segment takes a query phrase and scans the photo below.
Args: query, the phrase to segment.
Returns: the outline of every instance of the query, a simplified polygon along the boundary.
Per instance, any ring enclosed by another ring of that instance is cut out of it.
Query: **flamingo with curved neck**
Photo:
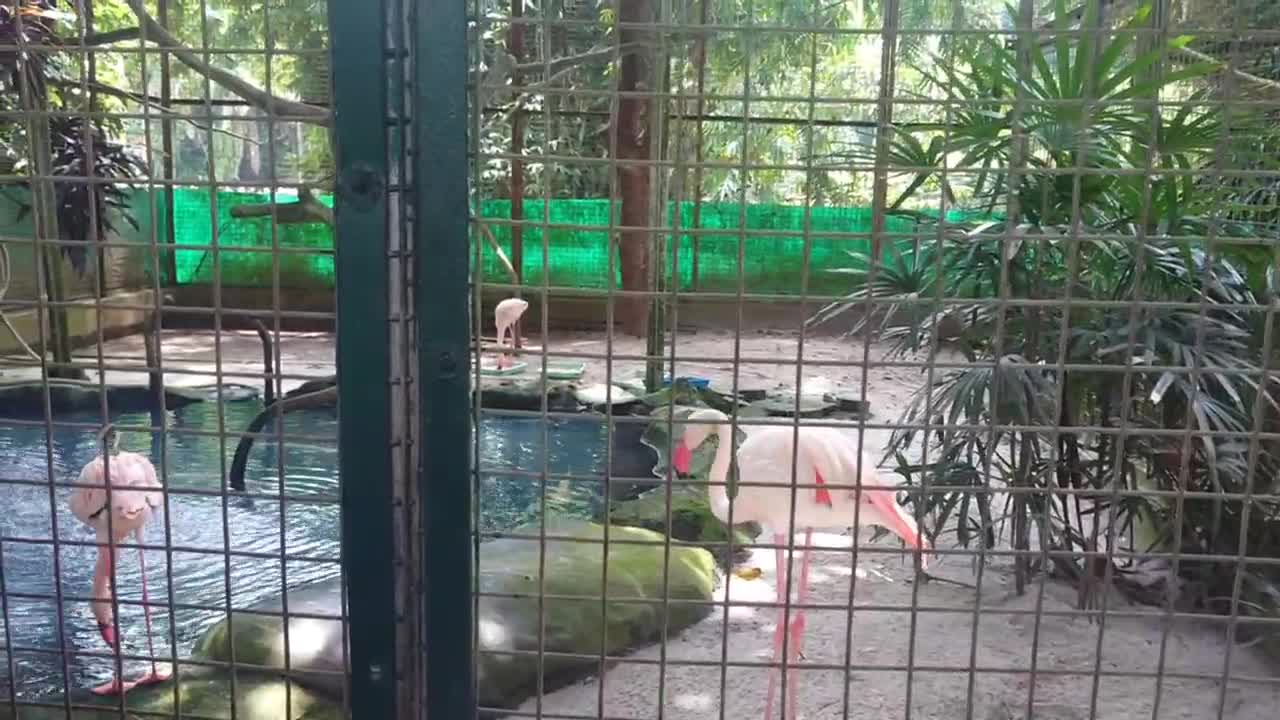
[[[779,662],[786,622],[787,585],[784,547],[797,528],[804,528],[805,540],[797,591],[797,608],[791,625],[787,664],[794,662],[801,652],[805,624],[804,604],[807,596],[811,538],[815,529],[844,529],[855,525],[878,525],[891,531],[917,550],[927,552],[930,548],[913,518],[897,503],[895,490],[863,487],[883,486],[870,459],[863,459],[859,473],[859,452],[838,429],[826,427],[770,427],[754,429],[736,452],[740,484],[735,499],[728,498],[726,481],[733,456],[733,433],[726,414],[710,408],[692,412],[688,419],[702,422],[686,425],[673,456],[672,467],[680,473],[688,473],[693,453],[714,431],[719,441],[709,474],[709,499],[714,515],[727,524],[732,503],[734,524],[754,521],[772,529],[776,546],[778,620],[773,643],[773,663]],[[796,672],[788,673],[786,719],[794,720],[796,713]],[[770,676],[764,719],[770,719],[779,675],[777,666]],[[792,471],[793,452],[796,460],[794,477]],[[794,522],[792,511],[793,492],[795,499]]]
[[[505,346],[507,333],[511,333],[513,347],[518,344],[517,330],[516,326],[521,317],[528,308],[529,304],[526,300],[512,297],[503,300],[495,306],[494,315],[498,341],[499,346]],[[510,355],[504,350],[500,350],[495,366],[500,370],[508,368],[514,365]]]
[[[113,607],[116,592],[111,578],[120,552],[117,544],[132,534],[138,543],[143,605],[152,671],[134,681],[123,681],[113,673],[111,681],[92,690],[97,695],[124,694],[135,687],[163,682],[171,676],[167,671],[161,671],[156,662],[153,640],[143,543],[143,528],[163,502],[163,488],[152,463],[140,453],[118,452],[118,437],[109,423],[97,436],[102,452],[83,467],[68,501],[71,510],[78,519],[95,530],[98,546],[92,593],[92,610],[104,643],[119,651]],[[107,486],[110,478],[110,494]]]

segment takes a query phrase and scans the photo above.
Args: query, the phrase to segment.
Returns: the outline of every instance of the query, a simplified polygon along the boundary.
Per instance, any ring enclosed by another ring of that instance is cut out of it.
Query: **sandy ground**
[[[1098,720],[1268,718],[1280,700],[1275,667],[1251,649],[1236,648],[1231,654],[1230,681],[1223,684],[1227,646],[1224,625],[1183,621],[1170,623],[1162,669],[1160,659],[1164,623],[1157,617],[1107,616],[1104,624],[1074,614],[1074,589],[1052,582],[1045,584],[1041,620],[1035,621],[1040,584],[1019,598],[1007,568],[988,567],[983,576],[980,608],[975,591],[934,581],[917,587],[914,644],[911,676],[906,672],[912,629],[913,584],[909,567],[890,556],[861,556],[854,582],[848,536],[819,535],[813,543],[833,550],[814,551],[809,605],[847,606],[852,585],[856,610],[851,629],[845,609],[810,609],[799,675],[799,718],[977,720]],[[757,551],[752,562],[766,571],[758,580],[728,579],[730,608],[727,626],[723,609],[666,643],[665,673],[659,673],[660,647],[649,647],[631,656],[648,664],[621,662],[603,678],[603,718],[657,718],[660,693],[664,718],[694,719],[758,717],[764,710],[767,676],[764,668],[730,666],[723,674],[717,665],[724,653],[729,663],[769,663],[776,615],[774,608],[731,605],[774,601],[773,551]],[[545,717],[596,715],[600,709],[600,680],[594,679],[545,695],[540,706]],[[938,575],[977,584],[968,562],[952,558],[935,569]],[[1109,610],[1132,613],[1152,611],[1113,599]],[[534,714],[540,703],[532,698],[520,710]],[[1033,643],[1037,644],[1035,681],[1030,673]],[[1166,676],[1158,691],[1155,676],[1162,670]]]
[[[212,332],[166,331],[162,336],[160,358],[166,386],[189,387],[215,384],[220,373],[224,383],[241,384],[261,388],[263,384],[263,369],[261,344],[255,332],[224,331],[217,335]],[[335,372],[333,335],[324,333],[283,333],[280,342],[281,387],[286,392],[310,379],[331,375]],[[102,347],[102,359],[107,382],[126,384],[146,384],[144,347],[141,334],[108,341]],[[22,378],[40,379],[39,367],[15,366],[0,358],[0,378],[11,380]],[[91,381],[97,381],[99,374],[97,370],[98,356],[96,349],[90,348],[75,352],[76,362],[82,363]]]
[[[803,393],[818,395],[839,390],[861,395],[863,379],[863,358],[865,350],[873,366],[866,377],[866,396],[878,423],[896,418],[908,395],[923,381],[925,365],[921,358],[897,358],[891,362],[913,366],[875,366],[876,362],[885,360],[885,346],[873,344],[868,350],[863,342],[825,337],[807,337],[801,349],[793,333],[753,332],[742,336],[738,347],[737,386],[741,389],[779,389],[794,392],[798,381]],[[554,333],[545,345],[549,362],[585,362],[588,368],[581,383],[606,382],[607,363],[599,359],[612,353],[615,358],[610,375],[615,379],[643,378],[644,360],[629,359],[644,355],[644,340],[616,336],[611,345],[601,332]],[[675,375],[709,378],[717,388],[732,389],[734,378],[735,339],[732,332],[681,331],[674,343]],[[536,337],[529,339],[528,375],[533,378],[541,362],[538,354],[544,345]],[[961,356],[945,351],[939,355],[940,362],[961,362]],[[670,372],[672,348],[669,338],[664,372]]]
[[[1126,614],[1097,623],[1075,613],[1075,589],[1053,582],[1045,583],[1040,622],[1035,621],[1040,584],[1023,596],[1014,595],[1008,566],[989,564],[977,591],[936,581],[913,588],[909,566],[889,555],[863,555],[854,573],[848,536],[818,535],[814,543],[834,550],[814,552],[810,603],[847,607],[853,582],[856,611],[850,628],[846,609],[810,609],[799,683],[800,717],[812,720],[847,717],[862,720],[899,718],[1005,720],[1249,719],[1270,717],[1280,703],[1280,668],[1252,648],[1228,643],[1224,623],[1209,618],[1166,623],[1152,612],[1112,597],[1109,609]],[[767,662],[776,619],[773,608],[731,606],[735,602],[773,602],[775,573],[772,550],[759,550],[750,562],[764,571],[755,581],[730,577],[727,626],[723,608],[666,643],[638,651],[599,680],[594,678],[525,703],[521,712],[582,717],[701,719],[753,717],[763,713],[767,678],[764,668],[718,667],[723,652],[730,663]],[[756,332],[741,339],[739,385],[748,388],[796,388],[798,351],[794,336]],[[806,393],[860,389],[862,344],[828,337],[806,340],[802,360],[849,363],[842,367],[806,367],[800,381]],[[706,331],[679,336],[676,374],[697,375],[725,384],[733,378],[733,335]],[[167,384],[206,385],[215,366],[212,333],[166,333],[162,342]],[[923,377],[920,367],[872,367],[865,377],[874,422],[892,422]],[[289,334],[281,346],[286,390],[307,379],[333,373],[333,341],[326,335]],[[228,381],[260,385],[260,347],[253,333],[223,333],[221,366]],[[600,333],[560,333],[527,341],[550,352],[603,355],[610,349]],[[141,365],[142,343],[134,337],[111,342],[103,349],[110,362]],[[930,569],[943,577],[979,585],[968,560],[951,555]],[[644,371],[641,360],[616,360],[610,374],[615,378],[635,377]],[[619,337],[612,346],[614,356],[642,353],[643,341]],[[603,382],[607,374],[603,360],[589,360],[584,383]],[[883,446],[889,430],[867,430],[867,446],[874,452]],[[113,370],[112,381],[145,382],[145,375]],[[906,673],[913,622],[915,640],[911,674]],[[871,347],[872,362],[883,357],[883,348]],[[31,372],[2,367],[6,377]],[[531,378],[540,361],[528,357]],[[1037,675],[1030,675],[1034,643]]]

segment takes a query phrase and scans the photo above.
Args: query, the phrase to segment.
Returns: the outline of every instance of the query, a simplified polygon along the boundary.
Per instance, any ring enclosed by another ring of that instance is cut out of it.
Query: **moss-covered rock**
[[[125,698],[125,714],[120,714],[117,698],[100,698],[86,691],[78,691],[71,696],[71,704],[97,707],[73,708],[69,720],[117,720],[123,718],[166,717],[191,717],[246,720],[340,720],[344,715],[339,704],[297,684],[259,673],[241,671],[236,674],[236,708],[233,716],[230,699],[232,695],[230,671],[205,667],[181,667],[180,680],[133,690]],[[19,705],[15,716],[10,705],[0,706],[0,720],[68,720],[68,716],[59,699],[45,701],[47,705]]]
[[[546,573],[541,591],[546,596],[544,613],[539,623],[539,541],[512,537],[482,544],[480,589],[505,597],[482,596],[478,617],[480,642],[479,694],[482,705],[511,708],[536,691],[538,678],[539,624],[543,624],[545,653],[575,653],[589,656],[614,655],[661,637],[664,625],[669,636],[708,615],[716,578],[715,562],[709,553],[697,547],[672,545],[669,560],[664,560],[666,537],[640,528],[613,526],[609,528],[608,565],[605,578],[604,526],[580,521],[560,521],[548,524],[548,535],[570,537],[574,540],[547,540],[545,553]],[[543,656],[544,689],[556,688],[599,669],[599,660],[551,654]],[[535,526],[516,531],[512,534],[538,534]],[[608,602],[601,603],[602,585]],[[660,603],[665,594],[672,602]]]
[[[341,587],[339,578],[290,589],[288,596],[288,632],[289,668],[291,677],[319,692],[338,699],[341,695],[344,669]],[[276,596],[257,603],[210,628],[196,645],[195,656],[202,659],[264,667],[284,668],[286,641],[281,598]]]
[[[769,416],[784,417],[817,418],[831,416],[838,408],[836,401],[819,396],[800,396],[798,400],[794,393],[781,393],[768,396],[763,400],[752,403],[752,407],[761,410]]]
[[[484,542],[480,547],[480,589],[487,594],[479,601],[479,697],[483,706],[515,707],[538,688],[539,629],[544,632],[543,688],[557,687],[598,670],[599,662],[588,658],[565,657],[556,653],[591,656],[614,655],[659,638],[664,626],[670,635],[708,615],[716,578],[715,562],[708,551],[678,544],[671,548],[665,592],[672,601],[663,609],[664,592],[664,536],[641,528],[611,526],[607,583],[604,579],[604,526],[577,520],[549,521],[547,535],[572,539],[546,541],[543,616],[539,617],[539,540],[537,525],[517,529],[508,537]],[[278,599],[237,614],[211,628],[198,645],[197,656],[228,662],[234,646],[236,662],[284,668],[283,621],[261,613],[281,610]],[[341,689],[342,647],[339,622],[305,618],[292,618],[289,625],[290,676],[321,695],[337,696]],[[334,579],[289,591],[289,612],[337,617],[341,607],[340,584]],[[609,603],[601,607],[602,583]]]
[[[762,529],[752,522],[733,529],[733,556],[729,555],[729,528],[711,510],[707,496],[700,488],[683,485],[672,489],[670,526],[667,521],[667,500],[664,488],[654,488],[633,499],[611,502],[609,508],[609,522],[620,525],[644,528],[670,537],[676,540],[698,545],[708,550],[724,565],[745,560],[750,551],[742,546],[752,543]]]

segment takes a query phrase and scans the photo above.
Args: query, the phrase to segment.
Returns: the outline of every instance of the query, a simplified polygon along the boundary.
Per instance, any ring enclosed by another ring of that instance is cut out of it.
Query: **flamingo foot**
[[[147,686],[162,683],[167,681],[172,677],[172,673],[169,669],[161,670],[157,667],[153,667],[152,671],[138,678],[134,683],[137,687]]]
[[[111,681],[102,685],[92,688],[91,692],[97,696],[106,697],[126,694],[137,686],[137,681],[123,681],[118,677],[113,677]]]

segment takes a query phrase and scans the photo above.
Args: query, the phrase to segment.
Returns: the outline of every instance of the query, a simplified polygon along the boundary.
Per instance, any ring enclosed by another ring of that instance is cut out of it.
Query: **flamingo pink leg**
[[[513,366],[514,362],[506,350],[506,338],[509,332],[512,337],[513,347],[515,343],[515,328],[512,326],[503,326],[498,329],[498,343],[500,348],[496,364],[497,369],[501,370]]]
[[[152,669],[150,673],[139,678],[134,684],[141,686],[154,684],[166,681],[171,677],[171,673],[159,671],[156,662],[156,657],[154,647],[152,625],[150,613],[150,604],[147,586],[145,555],[141,547],[139,547],[139,560],[141,572],[141,582],[144,616],[146,625],[148,649],[151,659]],[[140,546],[143,540],[141,527],[136,532],[137,539]]]
[[[796,720],[798,675],[791,666],[801,656],[805,621],[804,608],[796,608],[791,624],[786,666],[788,666],[785,702],[785,717],[789,720]],[[782,654],[783,634],[786,630],[787,565],[783,546],[786,542],[786,536],[775,533],[776,557],[776,596],[778,604],[778,618],[774,638],[772,660],[776,664]],[[812,528],[805,531],[805,548],[802,552],[801,568],[797,592],[797,603],[803,606],[807,597]],[[771,668],[766,701],[765,720],[770,720],[781,667]]]
[[[145,555],[139,547],[139,560],[142,578],[142,593],[144,614],[147,631],[148,650],[152,660],[152,671],[134,681],[124,681],[119,677],[114,675],[111,681],[92,689],[92,693],[102,696],[110,696],[124,694],[137,687],[159,683],[168,680],[172,674],[168,672],[160,672],[155,661],[155,654],[146,577]],[[112,626],[101,627],[104,638],[114,647],[115,630]],[[140,528],[136,533],[137,541],[142,544],[142,532]],[[108,564],[113,568],[114,562],[108,557]],[[114,583],[111,588],[113,600],[115,596]],[[107,638],[109,630],[111,640]]]
[[[99,562],[106,566],[103,570],[113,604],[115,599],[114,569],[115,567],[114,556],[117,550],[113,543],[111,548],[99,550]],[[102,696],[109,696],[126,693],[134,687],[135,683],[122,681],[113,671],[112,679],[108,682],[91,689],[92,694]],[[114,624],[99,625],[99,630],[105,642],[114,649],[118,650],[118,638]]]
[[[784,609],[786,596],[787,581],[786,562],[783,547],[786,541],[785,536],[776,532],[774,536],[776,564],[775,583],[775,596],[778,607],[778,617],[774,634],[765,711],[765,720],[770,720],[775,696],[777,691],[778,670],[772,665],[779,660],[785,627]]]

